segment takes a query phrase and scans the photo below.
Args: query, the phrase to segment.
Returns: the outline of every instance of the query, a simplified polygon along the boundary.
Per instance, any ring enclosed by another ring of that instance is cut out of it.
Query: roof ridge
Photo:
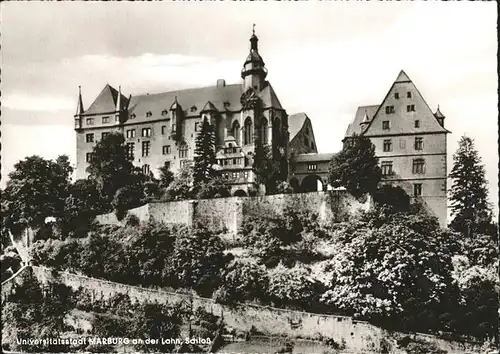
[[[204,86],[192,88],[183,89],[175,90],[164,91],[153,93],[142,93],[134,95],[131,96],[135,97],[163,95],[166,94],[179,92],[180,93],[184,93],[186,92],[199,90],[213,88],[222,89],[230,87],[241,86],[243,86],[240,84],[229,84],[231,85],[226,85],[223,87],[218,87],[215,85],[208,86]]]

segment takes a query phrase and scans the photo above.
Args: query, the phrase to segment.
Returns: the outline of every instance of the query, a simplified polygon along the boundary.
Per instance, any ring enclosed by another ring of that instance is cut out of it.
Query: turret
[[[81,129],[82,127],[82,115],[84,112],[82,97],[81,90],[81,86],[79,86],[79,92],[77,106],[76,112],[74,116],[75,122],[75,129]]]
[[[182,128],[181,130],[182,124],[182,108],[180,104],[179,104],[177,100],[177,96],[175,96],[174,103],[171,105],[170,110],[172,118],[172,125],[171,130],[172,138],[177,141],[181,141],[180,140],[182,133]]]
[[[255,26],[254,24],[253,33],[250,39],[250,52],[244,64],[243,68],[241,72],[241,76],[244,81],[244,92],[251,88],[256,91],[259,91],[263,88],[267,74],[267,69],[265,68],[265,64],[262,58],[258,52],[258,38],[255,34]]]
[[[441,112],[439,106],[439,104],[437,110],[434,114],[435,118],[437,119],[439,124],[443,127],[444,127],[444,121],[445,117]]]
[[[120,124],[121,108],[121,86],[119,86],[117,100],[116,99],[115,116],[115,124]]]
[[[364,133],[368,126],[370,122],[370,119],[368,115],[367,116],[367,112],[365,109],[365,113],[362,122],[360,123],[361,129],[361,133]]]

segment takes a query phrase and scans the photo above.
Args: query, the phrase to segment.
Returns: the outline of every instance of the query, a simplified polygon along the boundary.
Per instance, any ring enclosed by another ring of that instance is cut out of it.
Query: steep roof
[[[303,127],[305,123],[308,118],[307,116],[304,112],[300,112],[300,113],[293,114],[288,116],[288,122],[289,140],[292,141],[295,136],[296,136]]]
[[[308,153],[306,154],[301,154],[294,156],[294,161],[297,162],[315,162],[330,161],[336,153]]]
[[[445,117],[441,112],[439,107],[438,105],[437,110],[434,114],[435,117],[438,118],[445,118]]]
[[[177,96],[177,102],[185,111],[188,116],[195,116],[200,114],[203,108],[208,101],[219,111],[225,111],[227,109],[231,111],[237,111],[241,110],[241,106],[240,99],[243,92],[241,84],[235,84],[222,87],[213,86],[165,92],[153,94],[147,94],[132,96],[129,108],[129,112],[136,115],[137,119],[145,118],[146,112],[151,111],[154,117],[160,115],[163,110],[170,108]]]
[[[365,113],[372,120],[379,106],[377,105],[369,105],[367,106],[361,106],[357,109],[353,123],[349,124],[344,137],[349,137],[355,134],[360,135],[361,131],[361,127],[360,124],[364,121]]]
[[[118,96],[118,91],[108,84],[104,88],[98,96],[90,106],[89,109],[84,112],[85,115],[115,112],[116,108],[116,104]],[[128,100],[122,93],[120,103],[122,109],[127,108]]]
[[[407,74],[402,70],[401,70],[397,77],[395,81],[395,83],[402,82],[411,82],[411,81]]]
[[[274,90],[269,82],[267,82],[267,84],[258,95],[261,99],[263,103],[263,108],[268,108],[283,109],[283,108]]]

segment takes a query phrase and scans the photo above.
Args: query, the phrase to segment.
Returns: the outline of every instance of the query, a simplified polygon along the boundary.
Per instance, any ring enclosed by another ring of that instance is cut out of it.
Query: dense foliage
[[[278,185],[285,179],[283,175],[282,165],[279,158],[273,158],[273,154],[270,146],[264,142],[261,142],[259,137],[255,136],[255,150],[253,158],[253,166],[256,176],[256,182],[265,186],[266,190],[266,194],[272,194],[276,193]]]
[[[450,192],[451,208],[453,217],[450,226],[454,229],[465,234],[470,237],[478,233],[491,233],[491,212],[488,200],[488,196],[487,183],[485,177],[485,168],[481,163],[481,159],[474,145],[474,140],[466,136],[462,136],[459,142],[459,146],[456,152],[453,156],[454,163],[450,176],[453,182]],[[495,229],[492,233],[496,233]]]
[[[195,143],[193,175],[193,179],[196,186],[209,181],[215,174],[213,167],[216,162],[215,149],[215,145],[216,141],[214,127],[205,117],[202,122],[200,132],[196,135]]]
[[[357,197],[367,193],[373,194],[376,190],[382,176],[377,157],[375,155],[375,147],[368,137],[361,136],[352,136],[345,144],[341,152],[335,155],[330,163],[329,172],[329,183],[333,188],[341,187],[345,187],[348,192]]]

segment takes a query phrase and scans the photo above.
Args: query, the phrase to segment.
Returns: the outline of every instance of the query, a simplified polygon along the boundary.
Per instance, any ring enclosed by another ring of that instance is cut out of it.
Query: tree
[[[378,160],[375,154],[375,147],[371,142],[369,138],[362,136],[353,136],[348,144],[345,144],[341,152],[334,156],[331,162],[329,170],[329,183],[334,188],[343,186],[350,193],[357,198],[367,193],[374,194],[381,179],[381,170],[378,164]]]
[[[215,175],[211,180],[203,182],[198,186],[196,194],[197,199],[222,198],[231,196],[230,188],[226,181],[219,175]]]
[[[171,183],[172,183],[174,179],[174,175],[172,171],[170,171],[170,162],[165,162],[163,166],[159,168],[160,173],[159,182],[159,187],[164,189],[168,188]]]
[[[169,186],[166,191],[165,199],[168,201],[175,200],[183,200],[188,199],[193,197],[193,169],[189,166],[183,166],[179,171],[172,182]]]
[[[124,136],[120,133],[110,133],[94,146],[92,154],[92,158],[87,169],[89,175],[89,179],[95,180],[98,184],[103,195],[110,202],[118,189],[130,183],[130,178],[134,173],[135,169],[128,154]]]
[[[202,183],[206,182],[213,178],[215,171],[212,166],[216,163],[215,146],[215,134],[213,126],[210,123],[205,117],[203,121],[201,129],[195,140],[195,150],[193,174],[194,183],[197,188]]]
[[[283,180],[281,170],[281,164],[279,159],[273,159],[271,149],[268,145],[261,142],[259,137],[255,136],[255,153],[253,159],[253,166],[256,176],[256,183],[265,185],[266,189],[266,194],[274,194],[277,189],[277,185]]]
[[[466,136],[462,136],[459,142],[459,146],[453,157],[454,162],[452,170],[449,176],[453,181],[450,193],[451,207],[453,219],[450,225],[452,228],[471,237],[476,233],[480,233],[485,231],[491,223],[491,212],[488,201],[487,182],[485,178],[485,168],[481,163],[481,159],[474,145],[474,140]]]
[[[127,185],[118,189],[111,203],[119,220],[123,219],[128,209],[131,209],[139,206],[146,201],[144,193],[137,185]]]
[[[28,157],[14,165],[14,171],[9,174],[9,179],[5,191],[2,193],[3,225],[8,228],[12,227],[21,220],[25,220],[28,226],[38,228],[44,224],[46,217],[52,216],[59,217],[64,213],[65,205],[65,200],[68,195],[68,189],[70,185],[70,180],[73,170],[70,164],[67,156],[59,156],[56,161],[46,160],[41,157],[35,156]]]

